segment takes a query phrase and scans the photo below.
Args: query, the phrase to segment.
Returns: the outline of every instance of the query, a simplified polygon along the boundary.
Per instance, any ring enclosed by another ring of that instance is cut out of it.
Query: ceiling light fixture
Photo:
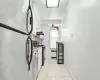
[[[54,8],[59,7],[60,0],[46,0],[46,4],[47,8]]]

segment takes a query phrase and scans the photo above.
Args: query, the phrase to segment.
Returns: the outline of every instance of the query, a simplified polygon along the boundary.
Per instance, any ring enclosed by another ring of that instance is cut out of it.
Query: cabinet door
[[[37,75],[38,77],[38,53],[37,51],[36,58],[36,65]]]
[[[36,80],[38,73],[38,67],[37,69],[38,65],[37,61],[38,61],[37,57],[37,53],[34,53],[34,55],[32,61],[32,72],[33,80]]]
[[[38,53],[38,69],[40,72],[40,69],[42,65],[42,48],[39,48]]]

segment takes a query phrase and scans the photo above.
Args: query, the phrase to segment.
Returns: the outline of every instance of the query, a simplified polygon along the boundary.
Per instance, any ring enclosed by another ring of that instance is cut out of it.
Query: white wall
[[[63,22],[62,29],[62,41],[64,42],[65,48],[65,65],[67,65],[71,72],[74,76],[76,80],[100,80],[100,48],[100,0],[71,0],[67,8],[65,21]]]

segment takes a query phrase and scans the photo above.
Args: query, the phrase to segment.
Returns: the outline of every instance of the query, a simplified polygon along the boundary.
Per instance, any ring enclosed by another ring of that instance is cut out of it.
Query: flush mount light
[[[46,0],[46,4],[47,8],[54,8],[59,7],[59,4],[60,0]]]

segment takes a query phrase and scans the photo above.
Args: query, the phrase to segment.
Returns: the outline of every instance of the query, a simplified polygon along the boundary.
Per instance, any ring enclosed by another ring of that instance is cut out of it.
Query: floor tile
[[[55,77],[55,80],[74,80],[70,77]]]
[[[43,80],[55,80],[55,77],[52,77],[48,76]]]
[[[64,65],[61,65],[60,63],[60,65],[56,63],[56,60],[52,59],[48,59],[50,60],[46,60],[45,64],[41,69],[40,74],[39,72],[38,79],[36,80],[72,80],[72,79],[67,71],[67,70]]]

